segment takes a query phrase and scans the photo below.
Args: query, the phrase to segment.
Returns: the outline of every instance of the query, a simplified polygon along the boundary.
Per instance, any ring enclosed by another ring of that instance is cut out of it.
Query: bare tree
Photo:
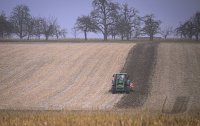
[[[42,21],[42,25],[43,33],[47,41],[49,38],[49,37],[54,35],[55,33],[56,19],[52,18],[50,19],[51,18],[47,19],[44,18]]]
[[[60,24],[59,26],[58,24],[54,26],[54,33],[57,39],[59,39],[59,38],[61,35],[61,29]]]
[[[132,26],[131,32],[130,35],[130,39],[133,35],[134,38],[136,38],[140,35],[142,30],[141,25],[141,17],[137,14],[138,12],[136,9],[136,14],[133,19],[132,23],[131,27]]]
[[[176,33],[176,35],[181,37],[181,40],[183,37],[186,38],[186,33],[187,35],[186,31],[187,32],[183,24],[181,23],[178,25],[180,26],[175,29]]]
[[[188,39],[192,39],[192,38],[195,34],[195,27],[191,19],[189,21],[188,19],[185,23],[181,24],[180,25],[178,28],[176,28],[177,35],[180,35],[182,39],[183,36],[186,40],[186,37]]]
[[[107,34],[111,35],[112,39],[114,39],[115,41],[115,39],[118,34],[117,28],[117,24],[115,23],[109,27],[108,30],[109,33]]]
[[[57,39],[59,39],[59,37],[61,37],[65,38],[67,33],[66,29],[61,29],[60,25],[59,25],[56,23],[54,27],[54,33]]]
[[[166,27],[162,30],[161,30],[160,34],[166,39],[168,38],[166,37],[173,33],[173,27],[169,26],[167,27]]]
[[[195,34],[195,30],[194,32],[195,28],[194,30],[194,25],[192,21],[190,20],[189,20],[185,22],[184,25],[186,32],[188,38],[191,39],[192,39],[192,38]]]
[[[118,17],[117,25],[115,26],[117,26],[117,30],[120,35],[121,35],[121,37],[122,41],[125,36],[128,41],[132,36],[132,33],[139,24],[137,23],[139,23],[139,19],[137,15],[137,11],[133,8],[129,8],[128,5],[129,4],[123,4],[121,8],[121,11]]]
[[[40,17],[36,18],[34,18],[34,33],[33,33],[39,40],[40,38],[43,33],[43,22],[45,22],[45,19]]]
[[[75,40],[77,38],[78,30],[76,26],[74,26],[71,30],[73,35],[74,35]]]
[[[28,21],[27,19],[27,39],[29,40],[32,35],[33,37],[34,33],[35,24],[35,20],[32,16],[31,19],[30,17]]]
[[[91,13],[91,17],[94,19],[96,26],[97,31],[99,31],[103,34],[104,38],[104,40],[107,40],[108,35],[108,31],[109,25],[110,27],[113,23],[113,17],[116,13],[117,15],[118,8],[119,8],[118,4],[111,2],[111,0],[93,0],[92,5],[93,5],[93,9]]]
[[[68,29],[64,29],[64,28],[60,30],[60,35],[62,38],[66,38],[67,30]]]
[[[199,40],[200,32],[200,12],[196,12],[196,13],[193,17],[193,21],[195,33],[195,37],[197,41]]]
[[[12,14],[10,19],[12,24],[14,28],[14,33],[15,31],[16,35],[20,37],[20,39],[23,39],[26,35],[27,37],[27,33],[28,21],[30,20],[30,16],[31,18],[29,11],[30,13],[29,7],[25,5],[18,5],[13,9]]]
[[[126,36],[127,30],[126,32],[127,29],[130,30],[130,25],[127,23],[126,23],[125,19],[124,19],[120,17],[118,20],[118,21],[116,25],[116,27],[117,33],[121,36],[121,40],[124,40],[125,34]]]
[[[76,23],[76,28],[79,30],[84,32],[85,40],[87,40],[87,32],[95,32],[96,30],[95,29],[95,25],[91,18],[89,17],[91,16],[80,16],[82,17],[78,17]]]
[[[3,11],[0,15],[0,37],[3,38],[6,36],[9,36],[12,32],[12,26],[10,22],[8,20],[4,12]]]
[[[176,31],[177,35],[180,35],[182,39],[184,36],[184,38],[189,39],[193,39],[194,36],[198,42],[200,34],[200,12],[195,12],[197,13],[188,20],[183,23],[180,24],[179,27],[176,28]]]
[[[135,26],[133,31],[132,34],[134,38],[138,38],[141,34],[142,30],[140,22],[140,19],[138,17],[138,22]]]
[[[146,15],[144,18],[144,25],[145,25],[143,29],[144,33],[149,36],[150,36],[150,40],[153,40],[155,34],[157,34],[159,32],[160,28],[161,21],[160,20],[156,20],[154,19],[154,15]]]

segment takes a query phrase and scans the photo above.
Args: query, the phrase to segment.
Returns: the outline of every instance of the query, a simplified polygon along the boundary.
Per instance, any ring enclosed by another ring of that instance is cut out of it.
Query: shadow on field
[[[166,99],[163,105],[162,112],[162,113],[173,114],[183,113],[187,111],[188,109],[188,104],[190,100],[190,96],[180,96],[176,97],[176,99],[173,105],[173,107],[171,111],[167,110],[165,110],[165,103],[167,102],[171,102],[167,100],[167,96]]]
[[[142,106],[144,104],[148,97],[148,95],[151,89],[151,78],[153,70],[153,68],[156,62],[156,58],[158,43],[150,42],[152,43],[142,43],[138,44],[131,49],[129,53],[125,64],[122,70],[120,71],[123,72],[128,73],[129,77],[130,80],[134,80],[134,83],[136,83],[136,88],[135,86],[134,91],[129,94],[125,95],[116,105],[116,107],[121,108],[134,108]]]
[[[188,106],[188,104],[190,97],[188,96],[189,97],[183,96],[179,96],[181,97],[177,97],[175,102],[173,106],[172,112],[170,113],[182,113],[186,111]]]

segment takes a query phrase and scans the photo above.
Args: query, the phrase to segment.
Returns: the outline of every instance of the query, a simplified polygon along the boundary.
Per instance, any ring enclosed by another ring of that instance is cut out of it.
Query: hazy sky
[[[88,15],[92,9],[92,0],[0,0],[0,11],[4,11],[8,17],[14,7],[19,4],[23,4],[28,5],[30,9],[33,16],[50,17],[56,17],[58,21],[58,22],[63,28],[67,28],[68,33],[67,36],[69,37],[73,37],[71,33],[71,28],[73,27],[76,20],[78,16],[84,15]],[[168,26],[172,26],[175,27],[181,22],[183,22],[191,17],[196,11],[200,11],[200,0],[113,0],[113,2],[124,3],[128,3],[129,6],[135,8],[139,11],[139,15],[142,16],[153,13],[156,17],[158,19],[162,21],[162,27]],[[78,36],[82,37],[81,32]],[[100,34],[96,36],[98,37],[102,36]]]

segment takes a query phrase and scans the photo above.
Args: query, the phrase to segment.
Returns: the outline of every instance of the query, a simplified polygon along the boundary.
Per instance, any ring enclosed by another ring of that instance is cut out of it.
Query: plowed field
[[[83,110],[110,109],[114,108],[114,110],[119,109],[144,110],[157,111],[167,113],[200,112],[200,44],[196,43],[155,43],[126,43],[122,44],[118,43],[105,43],[100,43],[26,43],[0,43],[0,109],[56,109]],[[119,93],[114,95],[109,92],[111,85],[112,75],[118,72],[127,72],[131,80],[135,80],[136,86],[131,94],[125,94]]]
[[[119,101],[123,94],[112,95],[109,91],[111,86],[112,75],[115,73],[120,71],[125,63],[129,51],[133,46],[135,44],[119,44],[111,43],[113,44],[98,43],[82,44],[78,43],[72,44],[72,43],[44,44],[40,43],[32,44],[9,44],[5,43],[0,45],[0,109],[108,109],[113,107],[113,105]]]
[[[152,80],[151,81],[152,85],[150,93],[148,99],[146,103],[146,108],[155,111],[161,111],[167,113],[172,113],[195,112],[200,112],[200,44],[196,43],[162,43],[158,45],[157,53],[156,64],[154,68]]]

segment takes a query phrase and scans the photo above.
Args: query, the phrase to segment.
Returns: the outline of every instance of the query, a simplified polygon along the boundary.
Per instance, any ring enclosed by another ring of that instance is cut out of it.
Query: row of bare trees
[[[79,31],[83,31],[85,36],[85,39],[87,39],[87,32],[100,32],[104,36],[104,40],[107,40],[108,36],[111,36],[114,40],[116,36],[117,36],[124,40],[124,39],[129,40],[133,37],[137,37],[141,34],[145,34],[149,36],[152,41],[153,39],[155,34],[159,33],[161,21],[154,19],[156,18],[152,15],[147,15],[143,17],[138,16],[138,11],[134,8],[128,6],[128,4],[123,4],[121,5],[117,3],[115,3],[110,0],[93,0],[92,4],[93,8],[91,12],[88,16],[84,16],[78,17],[75,26]]]
[[[108,37],[112,37],[112,39],[119,38],[122,40],[128,40],[139,37],[144,35],[149,36],[150,40],[153,40],[155,35],[158,34],[162,35],[165,39],[171,34],[175,31],[177,35],[181,36],[181,38],[194,39],[199,40],[200,32],[200,12],[198,12],[188,20],[182,24],[177,28],[174,31],[172,27],[167,27],[161,30],[160,26],[162,21],[155,19],[154,15],[152,14],[141,17],[136,9],[127,5],[129,4],[122,4],[116,3],[111,0],[93,0],[92,3],[93,8],[90,14],[81,16],[77,18],[75,25],[73,28],[73,32],[76,36],[77,31],[83,32],[86,40],[87,40],[87,32],[100,33],[103,35],[104,40],[108,40]],[[40,39],[41,37],[47,40],[51,37],[59,39],[60,37],[65,38],[66,33],[67,33],[66,29],[62,29],[57,22],[56,18],[52,18],[36,17],[31,16],[29,7],[25,5],[17,5],[13,10],[10,17],[6,17],[5,13],[2,12],[0,15],[0,38],[3,38],[11,36],[17,36],[21,39],[28,39],[35,38]]]
[[[60,37],[65,37],[66,33],[67,33],[65,29],[61,29],[61,28],[58,24],[56,19],[54,18],[49,18],[35,17],[31,16],[29,7],[25,5],[17,5],[13,10],[9,19],[4,15],[6,14],[2,12],[0,16],[0,36],[1,38],[8,37],[12,35],[16,35],[17,36],[21,39],[23,39],[25,38],[29,40],[31,38],[36,38],[40,39],[42,35],[43,36],[44,36],[47,41],[49,38],[50,37],[56,37],[57,39]]]
[[[176,27],[176,31],[177,35],[178,35],[182,38],[187,39],[191,39],[195,38],[198,42],[200,35],[200,12],[198,12],[188,20],[186,21],[177,28]]]

